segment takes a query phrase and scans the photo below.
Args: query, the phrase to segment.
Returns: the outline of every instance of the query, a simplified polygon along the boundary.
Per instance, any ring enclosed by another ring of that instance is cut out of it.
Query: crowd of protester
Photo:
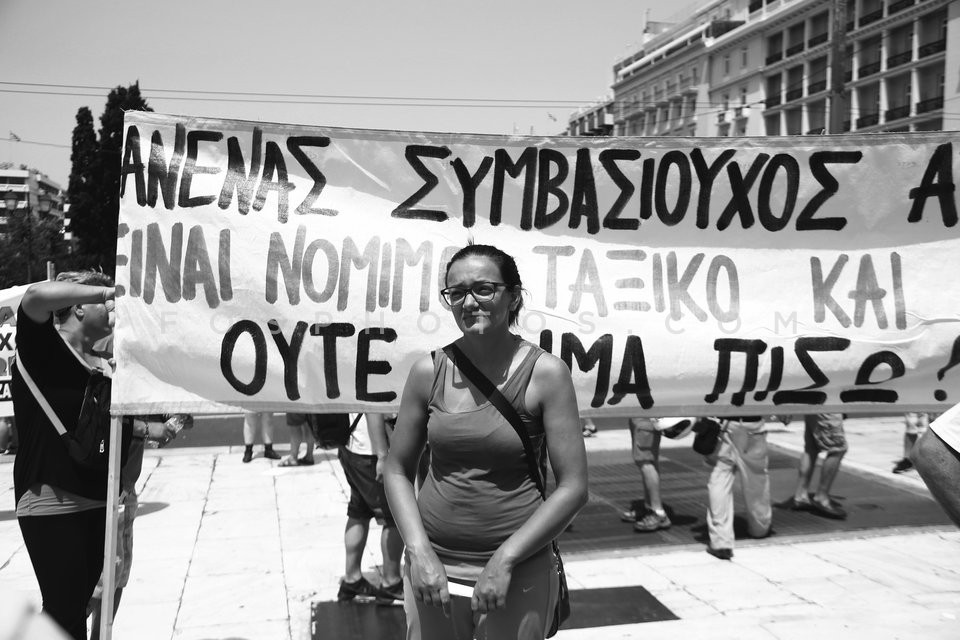
[[[440,293],[461,335],[417,360],[409,373],[397,415],[372,413],[348,415],[349,435],[336,449],[350,492],[344,535],[345,568],[337,599],[343,601],[404,602],[409,638],[508,637],[545,638],[555,621],[562,571],[553,541],[568,527],[588,498],[585,439],[598,435],[593,419],[580,419],[570,371],[561,360],[512,332],[523,304],[523,284],[513,258],[494,246],[469,244],[446,264],[445,286]],[[98,637],[107,492],[106,471],[81,468],[73,461],[51,421],[50,411],[60,416],[68,431],[74,430],[88,384],[95,371],[112,375],[114,363],[101,345],[112,334],[114,290],[112,280],[96,272],[71,272],[29,288],[17,313],[18,358],[12,381],[17,430],[14,472],[16,515],[42,595],[43,609],[72,639],[88,638],[87,617],[93,611],[92,637]],[[660,438],[711,432],[715,441],[702,451],[709,468],[706,521],[709,554],[726,561],[734,556],[734,487],[742,490],[749,536],[759,538],[772,534],[772,518],[766,425],[771,418],[788,424],[791,416],[741,416],[710,418],[632,418],[627,423],[644,493],[619,515],[639,533],[653,533],[673,526],[663,499],[660,466]],[[794,494],[778,506],[841,520],[848,514],[829,494],[847,449],[843,414],[807,414]],[[937,499],[960,526],[958,435],[954,426],[939,428],[928,414],[906,414],[903,456],[892,471],[901,474],[915,465]],[[180,414],[123,420],[131,438],[122,472],[121,512],[114,603],[118,606],[132,560],[132,529],[137,507],[136,484],[147,441],[166,445],[191,419]],[[284,459],[273,448],[271,413],[245,413],[243,463],[252,462],[257,433],[263,444],[263,457],[285,467],[309,467],[314,463],[315,415],[287,413],[291,453]],[[369,582],[360,569],[371,522],[382,524],[380,544],[383,562],[377,583]],[[548,496],[544,489],[549,467],[556,484]],[[821,452],[819,482],[812,482]]]

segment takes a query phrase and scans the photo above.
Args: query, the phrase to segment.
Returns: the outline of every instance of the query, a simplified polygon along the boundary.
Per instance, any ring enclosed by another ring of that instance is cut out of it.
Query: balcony
[[[912,58],[912,51],[906,51],[887,57],[887,68],[890,69],[910,62]]]
[[[762,9],[763,5],[763,0],[752,0],[749,5],[749,13],[753,13]]]
[[[738,120],[747,118],[749,114],[749,107],[741,105],[741,106],[734,107],[734,119]]]
[[[718,124],[722,124],[726,122],[726,116],[727,110],[722,110],[724,111],[720,111],[717,115],[717,122]]]
[[[767,109],[772,108],[780,105],[782,102],[781,96],[779,95],[770,96],[766,98],[764,102]]]
[[[888,7],[888,15],[892,15],[913,5],[915,0],[898,0],[891,3]]]
[[[868,14],[861,16],[859,20],[859,26],[862,27],[878,21],[883,18],[883,11],[882,6],[881,8]]]
[[[808,95],[811,95],[815,93],[820,92],[825,90],[827,86],[827,80],[819,80],[821,81],[811,82],[808,86]]]
[[[941,39],[920,46],[918,51],[920,59],[943,51],[945,50],[946,39]]]
[[[792,89],[787,91],[785,97],[786,101],[790,101],[797,100],[803,97],[803,91],[802,87],[800,88]]]
[[[766,64],[769,65],[773,64],[779,61],[783,58],[783,51],[779,51],[769,54],[766,58]]]
[[[806,135],[820,135],[824,134],[825,130],[824,127],[818,127],[811,129],[806,132]]]
[[[934,110],[943,108],[944,100],[942,95],[920,101],[916,103],[916,113],[919,114],[928,112]]]
[[[890,108],[885,111],[885,121],[889,122],[910,116],[910,104]]]
[[[878,124],[879,120],[879,113],[874,113],[872,114],[868,114],[858,118],[856,121],[858,129],[864,128]]]
[[[804,49],[804,43],[800,42],[791,46],[786,49],[786,56],[789,57],[801,53]]]
[[[875,62],[869,63],[859,67],[858,72],[858,78],[862,79],[862,78],[879,72],[881,68],[881,64],[880,60]]]
[[[815,35],[810,38],[807,43],[808,48],[812,48],[822,43],[827,42],[829,38],[829,34],[826,32],[819,34]]]

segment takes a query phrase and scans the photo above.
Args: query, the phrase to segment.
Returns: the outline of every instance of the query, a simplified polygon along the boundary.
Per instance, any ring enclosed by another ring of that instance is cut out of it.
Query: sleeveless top
[[[444,400],[444,387],[449,371],[454,365],[446,353],[438,350],[434,355],[434,380],[428,410],[427,432],[430,455],[430,470],[418,495],[418,505],[425,530],[439,559],[445,564],[484,565],[504,541],[508,538],[532,515],[543,500],[530,475],[522,443],[518,434],[494,405],[487,400],[474,409],[456,412],[448,412]],[[525,395],[536,362],[544,350],[521,339],[521,349],[526,349],[521,362],[500,390],[517,410],[541,462],[544,458],[544,431],[542,417],[531,415],[525,404]]]

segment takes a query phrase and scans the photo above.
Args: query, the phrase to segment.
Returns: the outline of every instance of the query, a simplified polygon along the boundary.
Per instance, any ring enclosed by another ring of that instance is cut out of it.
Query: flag
[[[9,133],[9,139],[12,141],[16,142],[20,142],[21,138],[17,135],[11,131]]]

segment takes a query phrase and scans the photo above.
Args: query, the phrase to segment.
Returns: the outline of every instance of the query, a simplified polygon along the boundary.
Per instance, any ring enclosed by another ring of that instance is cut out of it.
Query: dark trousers
[[[87,606],[102,571],[105,530],[105,509],[101,508],[61,515],[22,517],[18,519],[23,538],[41,590],[44,611],[75,640],[87,640],[86,628]]]

